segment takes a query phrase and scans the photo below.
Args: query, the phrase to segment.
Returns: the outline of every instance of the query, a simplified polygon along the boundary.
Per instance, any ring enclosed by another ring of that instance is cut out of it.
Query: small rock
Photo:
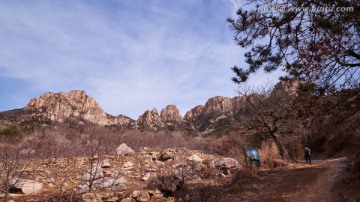
[[[135,189],[131,195],[129,195],[133,198],[137,198],[140,194],[140,191],[136,190]]]
[[[149,193],[152,197],[152,198],[156,199],[160,199],[163,198],[163,194],[160,190],[156,189],[157,190],[149,191]]]
[[[161,153],[160,159],[164,161],[171,159],[173,159],[175,156],[175,152],[176,154],[175,150],[171,149],[164,149]]]
[[[96,201],[96,197],[94,193],[87,193],[82,195],[82,199],[85,201],[89,201],[94,200]]]
[[[99,164],[95,165],[93,165],[91,169],[91,173],[90,171],[84,174],[83,177],[84,180],[92,180],[92,178],[95,179],[103,178],[104,176],[102,168],[103,167]]]
[[[119,202],[136,202],[136,200],[132,198],[126,198],[124,199],[123,199]]]
[[[106,199],[105,202],[118,202],[119,201],[119,197],[113,197]]]
[[[31,155],[35,153],[35,150],[33,149],[27,148],[29,149],[24,149],[19,152],[20,155]]]
[[[126,161],[128,162],[124,163],[122,167],[124,168],[122,169],[129,169],[133,168],[134,164],[130,161]]]
[[[102,168],[107,168],[111,167],[111,165],[108,159],[107,159],[103,161],[102,164]]]
[[[108,199],[110,196],[110,194],[108,193],[96,193],[96,198],[99,198],[100,200],[104,199]]]
[[[203,159],[202,159],[196,154],[194,154],[186,159],[190,160],[188,161],[192,161],[198,163],[202,163]]]
[[[186,167],[186,163],[184,162],[178,162],[180,163],[173,164],[172,167],[175,168],[182,168]]]
[[[136,197],[136,200],[141,202],[145,202],[150,200],[150,198],[151,198],[149,193],[146,191],[141,191],[138,197]]]
[[[145,174],[142,179],[144,181],[148,181],[150,178],[151,174],[149,172]]]

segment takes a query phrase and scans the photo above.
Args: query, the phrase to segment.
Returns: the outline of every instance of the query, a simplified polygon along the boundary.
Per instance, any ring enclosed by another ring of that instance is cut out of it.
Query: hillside
[[[338,110],[336,114],[330,114],[327,108],[338,101],[331,96],[320,98],[315,96],[311,97],[317,105],[310,107],[302,99],[310,99],[297,90],[298,82],[280,82],[267,94],[253,93],[232,98],[218,96],[211,98],[203,105],[198,105],[187,112],[183,118],[175,105],[169,105],[160,112],[156,109],[148,110],[135,121],[124,115],[114,116],[107,114],[94,99],[81,90],[76,90],[65,93],[46,93],[39,97],[31,99],[24,108],[0,112],[0,157],[3,162],[10,162],[0,165],[0,176],[2,183],[0,190],[8,190],[10,196],[0,192],[0,198],[25,201],[30,198],[34,201],[69,201],[69,197],[77,201],[263,201],[271,198],[276,201],[300,201],[305,193],[308,201],[328,200],[356,200],[359,181],[360,156],[358,152],[360,138],[356,98],[357,91],[343,93],[342,98],[350,100],[347,111]],[[259,152],[261,161],[260,167],[250,167],[244,155],[244,147],[256,148]],[[303,162],[303,148],[304,144],[312,149],[313,164],[309,165]],[[356,111],[344,121],[343,116]],[[317,124],[306,128],[309,121]],[[284,155],[280,152],[278,142],[282,147]],[[2,171],[11,171],[9,176]],[[304,131],[310,134],[304,136]]]

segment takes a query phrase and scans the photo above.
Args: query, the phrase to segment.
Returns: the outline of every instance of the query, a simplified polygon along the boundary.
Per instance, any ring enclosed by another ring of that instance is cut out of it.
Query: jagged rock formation
[[[93,98],[87,95],[85,91],[78,90],[74,90],[67,93],[53,93],[49,92],[41,95],[39,99],[34,98],[30,100],[25,109],[30,110],[36,113],[36,114],[40,114],[54,121],[62,121],[66,118],[71,117],[80,117],[87,121],[97,124],[102,125],[128,125],[133,121],[129,118],[124,116],[118,116],[114,117],[107,114],[105,112]]]
[[[189,111],[185,114],[184,120],[192,122],[190,121],[194,121],[198,119],[201,114],[202,111],[204,107],[203,105],[199,105],[195,107]]]
[[[152,111],[148,110],[142,115],[137,119],[136,124],[141,127],[146,127],[152,129],[158,129],[162,127],[164,127],[164,123],[162,122],[158,112],[156,108],[155,107]]]
[[[284,93],[285,93],[291,96],[296,96],[297,94],[297,87],[299,86],[300,82],[297,80],[289,80],[285,81],[281,81],[275,85],[273,91],[272,90],[272,95],[278,95]]]
[[[233,112],[232,99],[230,98],[219,96],[215,96],[217,97],[210,98],[206,103],[201,113],[202,116],[206,116],[212,114],[228,114]]]
[[[182,117],[180,113],[180,112],[175,105],[169,105],[161,111],[160,115],[161,121],[169,125],[173,125],[180,124],[182,121]]]
[[[161,111],[160,116],[158,112],[155,108],[152,110],[147,110],[144,114],[140,116],[136,122],[137,126],[152,129],[159,129],[164,127],[168,125],[172,126],[179,125],[183,122],[182,117],[179,111],[175,105],[169,105]]]
[[[211,98],[206,102],[204,106],[200,105],[194,108],[187,112],[184,118],[189,123],[190,127],[197,130],[204,131],[208,130],[215,127],[216,123],[223,119],[233,119],[234,115],[238,113],[245,108],[246,97],[241,96],[230,98],[219,96],[215,97]]]
[[[0,125],[9,125],[10,121],[19,123],[25,120],[44,118],[54,121],[62,121],[67,118],[72,117],[79,118],[79,120],[85,120],[92,123],[104,126],[112,125],[130,128],[137,128],[157,130],[166,128],[171,130],[184,128],[201,132],[208,131],[226,125],[235,125],[232,123],[239,123],[239,117],[247,113],[247,107],[246,97],[240,96],[232,98],[218,96],[211,98],[203,105],[199,105],[188,111],[183,118],[175,105],[169,105],[162,110],[159,115],[158,109],[148,110],[135,121],[125,116],[112,116],[106,113],[99,105],[96,100],[86,95],[85,91],[78,90],[74,90],[67,93],[46,93],[42,95],[38,99],[34,98],[30,100],[25,109],[13,110],[6,113],[0,113]],[[282,81],[277,84],[271,94],[271,96],[285,95],[296,96],[299,82],[294,79],[289,81]],[[261,95],[253,94],[250,99]]]

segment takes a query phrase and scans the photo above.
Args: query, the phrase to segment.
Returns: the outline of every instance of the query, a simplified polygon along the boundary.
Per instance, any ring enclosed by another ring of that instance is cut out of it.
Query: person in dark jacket
[[[311,152],[310,148],[306,147],[304,147],[304,155],[306,163],[307,163],[311,164]]]

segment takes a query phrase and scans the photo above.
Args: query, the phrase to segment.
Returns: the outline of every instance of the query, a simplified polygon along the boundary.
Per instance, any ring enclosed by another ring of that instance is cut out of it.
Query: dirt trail
[[[347,175],[345,169],[349,165],[349,161],[345,158],[340,158],[338,159],[320,161],[315,161],[310,165],[306,164],[302,164],[293,168],[289,168],[278,170],[249,179],[243,180],[239,176],[239,180],[235,183],[222,190],[222,195],[211,197],[210,201],[285,201],[294,202],[303,201],[310,202],[314,201],[318,202],[321,201],[325,202],[330,201],[344,201],[341,189],[334,189],[334,186]]]

